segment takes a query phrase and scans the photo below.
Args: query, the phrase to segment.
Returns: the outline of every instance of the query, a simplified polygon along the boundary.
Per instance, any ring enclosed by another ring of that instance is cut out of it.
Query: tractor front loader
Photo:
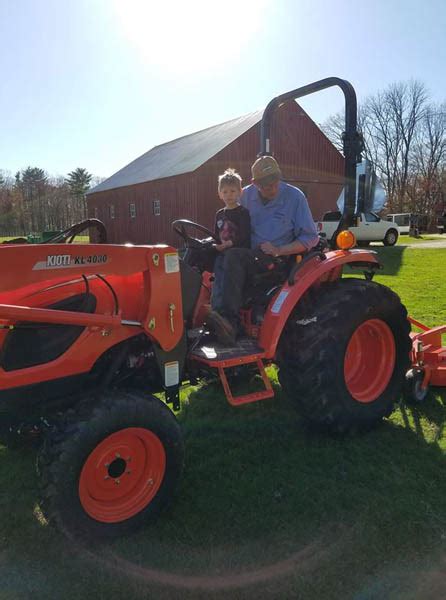
[[[95,537],[120,535],[155,517],[172,497],[182,471],[184,449],[180,430],[169,404],[178,410],[180,384],[204,380],[210,372],[219,376],[228,401],[234,406],[274,397],[274,392],[264,367],[275,363],[283,389],[306,418],[322,427],[337,431],[371,427],[389,414],[400,395],[408,365],[411,344],[406,310],[393,292],[371,280],[380,266],[374,251],[353,249],[354,239],[348,229],[355,219],[356,165],[361,157],[361,139],[356,129],[356,96],[350,83],[331,77],[275,98],[265,110],[261,131],[261,155],[270,153],[269,124],[273,110],[284,101],[336,85],[342,88],[346,101],[345,163],[346,195],[344,214],[328,248],[322,244],[290,264],[277,259],[265,273],[259,273],[245,292],[246,301],[240,313],[245,332],[234,347],[223,347],[214,341],[205,324],[212,284],[208,241],[192,236],[192,228],[212,238],[212,233],[203,226],[184,220],[175,221],[174,228],[186,244],[182,259],[172,246],[107,245],[102,224],[93,220],[86,224],[99,227],[103,243],[75,245],[54,242],[71,241],[84,225],[74,226],[47,244],[0,246],[0,425],[5,433],[41,431],[45,437],[38,463],[42,484],[42,509],[47,518],[68,534]],[[261,374],[265,389],[238,396],[232,390],[231,369],[248,366]],[[342,278],[344,266],[357,269],[365,278]],[[164,402],[153,394],[164,394]]]
[[[186,354],[183,304],[178,254],[170,247],[133,247],[106,245],[43,244],[0,247],[0,414],[5,434],[22,429],[44,429],[47,437],[39,459],[43,485],[43,508],[46,515],[65,531],[98,535],[117,534],[128,530],[163,507],[171,495],[182,469],[183,449],[181,434],[173,413],[153,394],[165,390],[167,399],[178,403],[179,378]],[[136,390],[137,386],[148,390],[144,395]]]

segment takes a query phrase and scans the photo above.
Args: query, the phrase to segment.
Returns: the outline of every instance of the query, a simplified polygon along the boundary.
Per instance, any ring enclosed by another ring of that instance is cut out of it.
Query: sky
[[[425,83],[434,102],[446,101],[446,2],[442,0],[376,0],[369,2],[337,0],[117,0],[0,0],[0,170],[13,173],[30,165],[42,168],[52,176],[64,175],[80,166],[99,177],[109,176],[156,145],[262,108],[275,96],[328,76],[336,76],[349,80],[356,89],[359,101],[395,82],[416,79]],[[302,106],[318,124],[344,107],[341,90],[334,88],[301,101]]]

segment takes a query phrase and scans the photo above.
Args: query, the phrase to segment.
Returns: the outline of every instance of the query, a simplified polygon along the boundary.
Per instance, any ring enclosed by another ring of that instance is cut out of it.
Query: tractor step
[[[247,337],[243,338],[239,338],[235,346],[225,346],[214,341],[203,340],[204,343],[199,345],[191,352],[190,357],[213,367],[217,367],[221,363],[225,363],[221,365],[227,367],[252,362],[258,358],[263,358],[265,354],[264,350],[258,346],[257,341],[252,338]]]
[[[235,406],[273,397],[274,393],[269,379],[265,371],[264,365],[262,360],[265,355],[264,350],[258,346],[256,340],[249,338],[239,338],[235,346],[228,347],[214,342],[209,342],[205,345],[198,346],[191,353],[190,358],[218,370],[219,376],[227,399],[230,404]],[[264,390],[241,395],[234,396],[228,381],[225,369],[245,365],[252,365],[255,364],[264,384]]]

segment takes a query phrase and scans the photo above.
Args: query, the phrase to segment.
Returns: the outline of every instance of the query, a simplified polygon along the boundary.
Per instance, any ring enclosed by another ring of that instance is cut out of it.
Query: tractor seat
[[[243,308],[250,307],[253,303],[257,303],[259,298],[270,301],[270,292],[272,289],[282,285],[288,280],[294,280],[294,276],[300,266],[309,260],[315,255],[325,259],[325,251],[328,247],[328,243],[324,238],[320,238],[317,245],[305,253],[291,255],[284,257],[272,257],[259,252],[258,256],[259,266],[258,271],[252,278],[244,294],[245,300]]]
[[[296,258],[302,255],[291,255],[284,257],[274,257],[266,255],[259,251],[256,256],[255,259],[257,263],[257,271],[253,276],[251,281],[254,288],[258,285],[262,286],[266,282],[269,286],[273,285],[277,285],[284,282],[290,271],[297,261]]]
[[[269,302],[269,293],[272,288],[283,285],[295,263],[294,258],[297,255],[290,255],[290,257],[282,257],[274,258],[270,256],[264,255],[258,260],[263,260],[257,273],[254,274],[246,288],[244,295],[243,309],[250,308],[253,304],[264,304]]]
[[[265,280],[274,284],[283,283],[285,280],[300,263],[305,261],[314,255],[322,255],[328,248],[328,241],[323,237],[319,236],[319,242],[312,248],[302,253],[285,256],[275,257],[266,255],[259,251],[256,256],[258,263],[258,272],[252,277],[253,285],[260,284]]]

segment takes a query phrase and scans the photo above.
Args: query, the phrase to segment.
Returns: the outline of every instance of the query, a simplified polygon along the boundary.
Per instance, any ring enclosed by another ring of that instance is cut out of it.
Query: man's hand
[[[262,242],[264,243],[260,244],[260,249],[266,254],[271,256],[276,257],[280,256],[280,248],[275,246],[269,242]]]
[[[270,255],[274,257],[282,256],[286,256],[294,254],[299,254],[304,252],[308,249],[298,239],[290,243],[279,247],[275,246],[269,242],[264,242],[260,245],[260,249],[266,254]]]
[[[224,250],[233,246],[233,244],[232,240],[228,240],[226,241],[225,241],[220,244],[216,244],[213,246],[216,250],[220,252]]]

